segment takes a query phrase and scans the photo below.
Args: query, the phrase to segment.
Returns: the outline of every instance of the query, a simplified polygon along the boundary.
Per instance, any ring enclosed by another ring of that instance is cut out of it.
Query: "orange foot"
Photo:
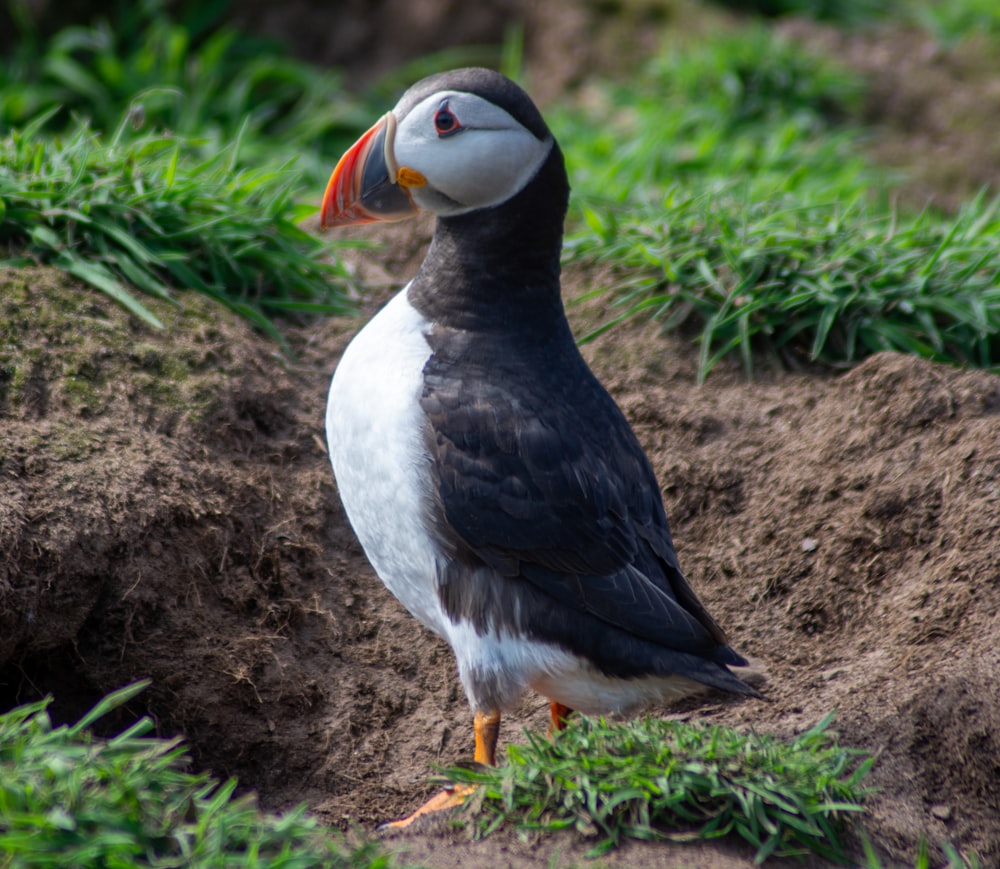
[[[452,785],[441,790],[422,805],[409,816],[403,819],[382,824],[378,829],[402,829],[409,826],[420,817],[433,813],[454,808],[462,805],[475,790],[475,786],[470,784],[462,784],[460,785]]]
[[[407,827],[420,817],[436,812],[450,809],[463,805],[475,790],[475,785],[467,784],[454,784],[443,789],[432,797],[409,816],[403,819],[382,824],[379,829],[399,829]],[[498,739],[500,723],[500,712],[496,708],[487,712],[478,709],[474,718],[475,746],[474,762],[484,765],[496,766],[496,747]]]

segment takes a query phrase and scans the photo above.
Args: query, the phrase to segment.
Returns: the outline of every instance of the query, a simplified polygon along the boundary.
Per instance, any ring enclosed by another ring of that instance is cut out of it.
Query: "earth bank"
[[[401,610],[369,569],[342,514],[322,443],[322,415],[329,375],[358,321],[332,320],[290,332],[297,359],[290,361],[228,313],[185,294],[184,309],[157,307],[168,328],[155,334],[104,299],[49,270],[0,271],[0,316],[7,336],[0,351],[0,663],[0,699],[4,708],[53,692],[57,714],[69,718],[126,681],[149,676],[154,684],[132,712],[153,714],[162,733],[184,733],[201,765],[258,791],[265,806],[280,808],[305,800],[331,824],[367,827],[404,813],[421,799],[432,764],[452,762],[471,753],[469,717],[448,649]],[[661,481],[683,563],[699,593],[741,650],[758,660],[768,674],[768,701],[737,704],[714,699],[695,707],[654,711],[791,735],[835,709],[842,742],[880,754],[868,830],[893,860],[912,861],[921,837],[978,851],[985,866],[1000,858],[1000,711],[994,679],[1000,660],[1000,448],[1000,378],[885,353],[840,376],[767,372],[750,384],[737,368],[721,367],[699,388],[689,345],[635,324],[585,348],[589,359],[635,426]],[[476,845],[431,832],[403,843],[433,865],[530,865],[555,853],[579,860],[581,844],[565,839],[527,846],[512,836]],[[649,845],[630,848],[621,865],[672,865],[698,852]],[[502,736],[517,741],[521,724],[544,727],[544,701],[529,697]],[[569,306],[577,330],[601,319],[596,303]],[[746,864],[747,851],[703,849],[718,866]],[[567,276],[568,298],[578,297],[598,278],[575,270]],[[420,229],[395,243],[416,250]]]

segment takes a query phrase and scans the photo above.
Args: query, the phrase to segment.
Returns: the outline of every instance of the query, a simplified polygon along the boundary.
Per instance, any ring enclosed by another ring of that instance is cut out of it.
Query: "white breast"
[[[528,686],[581,712],[601,712],[625,709],[671,693],[686,693],[693,684],[679,677],[620,680],[605,677],[567,651],[492,628],[481,635],[468,623],[453,623],[444,613],[435,588],[439,564],[444,557],[421,521],[431,490],[431,465],[424,442],[424,416],[419,404],[423,370],[431,351],[425,336],[429,324],[408,302],[405,288],[352,340],[339,363],[330,388],[326,424],[331,461],[345,511],[371,563],[386,586],[415,617],[448,640],[456,654],[460,677],[471,704],[478,709],[509,708]]]
[[[429,463],[423,440],[423,414],[419,405],[423,368],[431,353],[425,334],[429,324],[408,302],[406,287],[377,314],[349,344],[334,374],[327,407],[326,426],[330,455],[339,491],[348,517],[368,557],[382,581],[412,614],[434,631],[446,635],[445,619],[435,590],[436,548],[421,522],[424,500],[428,494]]]

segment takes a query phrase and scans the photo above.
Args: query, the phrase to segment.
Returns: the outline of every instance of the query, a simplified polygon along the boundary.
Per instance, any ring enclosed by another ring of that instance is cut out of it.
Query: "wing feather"
[[[421,404],[426,415],[428,445],[437,472],[439,513],[435,534],[507,577],[522,577],[556,603],[588,613],[631,634],[670,649],[734,663],[742,660],[725,646],[725,635],[704,609],[680,571],[656,478],[627,420],[572,346],[540,347],[533,352],[498,350],[453,333],[431,337],[433,354],[424,371],[425,384]]]

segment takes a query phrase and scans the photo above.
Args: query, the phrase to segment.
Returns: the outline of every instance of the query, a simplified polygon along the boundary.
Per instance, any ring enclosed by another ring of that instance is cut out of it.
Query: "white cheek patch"
[[[395,143],[395,157],[398,164],[420,172],[427,180],[427,186],[410,190],[419,206],[447,215],[494,206],[516,195],[538,172],[553,147],[552,137],[541,141],[502,109],[472,94],[446,92],[434,95],[415,107],[399,125]],[[450,107],[464,129],[456,134],[441,138],[434,133],[433,116],[444,99],[448,99]]]
[[[403,158],[402,165],[413,166],[424,175],[430,186],[462,206],[462,210],[484,208],[496,205],[516,195],[537,173],[551,149],[552,141],[541,142],[526,131],[468,129],[459,135],[435,142],[417,166]],[[418,198],[421,191],[413,190]]]

